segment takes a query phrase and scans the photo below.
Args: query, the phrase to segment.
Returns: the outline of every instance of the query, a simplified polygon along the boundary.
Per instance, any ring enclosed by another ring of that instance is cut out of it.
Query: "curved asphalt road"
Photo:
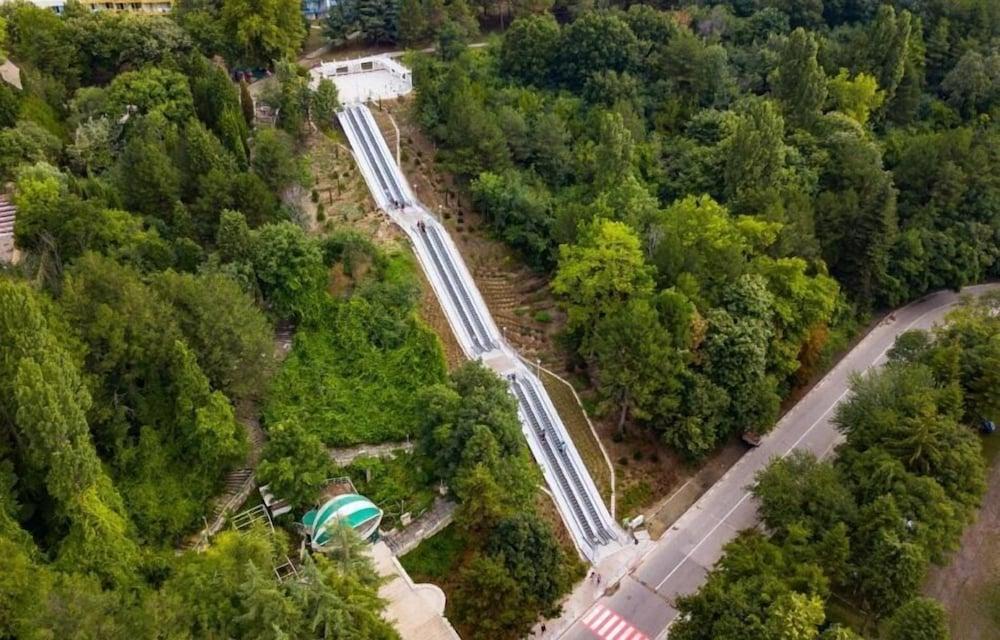
[[[722,555],[722,549],[740,530],[757,525],[756,504],[748,490],[756,473],[776,457],[783,457],[795,449],[806,449],[821,457],[826,455],[840,442],[840,436],[830,421],[839,402],[847,395],[850,374],[882,364],[896,337],[907,330],[934,326],[958,301],[959,295],[950,291],[941,291],[927,296],[897,311],[878,325],[784,416],[758,447],[748,452],[678,520],[622,580],[612,595],[603,597],[570,626],[562,637],[571,640],[602,638],[606,640],[631,640],[644,634],[651,638],[664,638],[678,613],[673,604],[677,596],[693,593],[701,585],[708,571]],[[990,284],[967,287],[963,292],[977,295],[1000,285]],[[613,618],[626,621],[627,625],[607,624]],[[630,634],[620,631],[631,627]]]

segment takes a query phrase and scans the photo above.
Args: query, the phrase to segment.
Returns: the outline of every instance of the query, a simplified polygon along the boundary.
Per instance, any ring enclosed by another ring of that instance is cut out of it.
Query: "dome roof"
[[[384,513],[368,499],[358,494],[351,493],[337,496],[329,500],[318,509],[312,510],[305,514],[302,522],[310,536],[313,548],[320,548],[330,540],[329,530],[341,522],[351,527],[364,539],[369,538],[377,529]]]

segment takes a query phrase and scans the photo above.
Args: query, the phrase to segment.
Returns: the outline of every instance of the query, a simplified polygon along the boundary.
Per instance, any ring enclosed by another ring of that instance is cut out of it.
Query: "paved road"
[[[841,437],[830,422],[837,404],[847,395],[850,374],[882,364],[896,337],[909,329],[928,328],[940,320],[959,299],[955,292],[937,292],[901,309],[874,329],[782,419],[759,447],[748,452],[672,526],[611,595],[605,597],[581,615],[562,637],[571,640],[588,640],[596,637],[608,640],[633,640],[615,632],[617,625],[595,624],[599,617],[593,612],[609,610],[637,631],[651,638],[664,638],[678,611],[673,606],[677,596],[692,593],[701,585],[708,571],[722,555],[722,549],[739,531],[757,524],[756,503],[747,490],[756,473],[775,457],[782,457],[795,449],[804,449],[825,457],[839,442]],[[999,285],[982,285],[968,288],[964,292],[979,294]]]

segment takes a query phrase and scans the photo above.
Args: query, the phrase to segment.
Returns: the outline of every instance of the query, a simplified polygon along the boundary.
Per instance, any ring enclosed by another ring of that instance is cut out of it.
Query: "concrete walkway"
[[[429,509],[400,531],[395,531],[385,534],[383,538],[387,545],[395,556],[402,556],[413,550],[423,541],[431,537],[446,527],[453,521],[456,503],[443,497],[438,497]]]
[[[392,457],[397,452],[411,452],[414,448],[414,442],[391,442],[377,445],[364,444],[352,447],[342,448],[332,448],[328,450],[329,456],[337,466],[341,467],[349,465],[356,459],[363,456],[380,458],[385,457]]]
[[[434,584],[415,584],[383,541],[372,546],[373,559],[377,573],[387,581],[379,588],[379,595],[387,602],[383,615],[396,629],[403,640],[461,640],[444,614],[446,601],[444,592]]]

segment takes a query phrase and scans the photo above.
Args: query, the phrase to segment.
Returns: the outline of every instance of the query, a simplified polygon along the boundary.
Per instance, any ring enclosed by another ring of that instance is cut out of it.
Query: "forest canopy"
[[[443,165],[468,180],[469,193],[495,235],[548,274],[568,313],[567,338],[579,367],[597,387],[602,409],[625,425],[647,425],[689,458],[701,458],[733,433],[766,431],[773,424],[781,397],[812,376],[872,309],[901,304],[936,288],[956,288],[1000,275],[1000,159],[999,96],[976,83],[992,75],[1000,18],[996,3],[783,3],[777,2],[615,3],[604,11],[570,0],[545,13],[519,17],[489,47],[415,58],[416,114],[438,144]]]

